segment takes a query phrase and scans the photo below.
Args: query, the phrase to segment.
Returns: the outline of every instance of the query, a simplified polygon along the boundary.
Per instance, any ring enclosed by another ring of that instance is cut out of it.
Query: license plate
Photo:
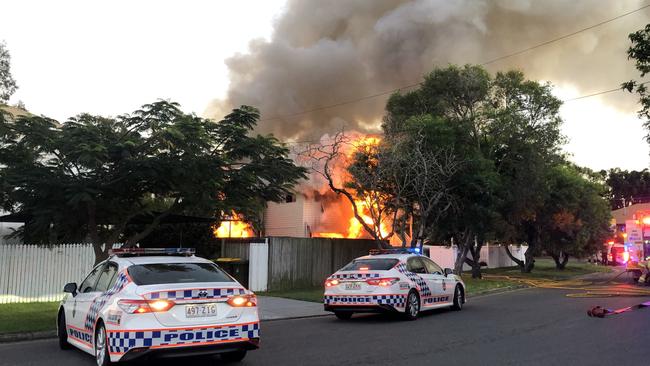
[[[358,282],[348,282],[350,283],[345,283],[345,290],[360,290],[361,288],[361,284]]]
[[[205,304],[199,304],[185,305],[185,313],[187,318],[212,317],[217,316],[217,304],[213,303],[207,303]]]

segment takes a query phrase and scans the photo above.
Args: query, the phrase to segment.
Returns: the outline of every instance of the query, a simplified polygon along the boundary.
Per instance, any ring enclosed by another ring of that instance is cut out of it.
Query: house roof
[[[650,212],[650,203],[638,203],[612,211],[612,217],[616,222],[617,225],[624,225],[627,220],[632,220],[636,219],[635,214],[639,211],[646,211]]]

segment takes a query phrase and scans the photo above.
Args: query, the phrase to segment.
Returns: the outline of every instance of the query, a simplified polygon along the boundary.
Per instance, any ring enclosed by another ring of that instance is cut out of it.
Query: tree
[[[135,245],[155,229],[168,215],[185,213],[217,216],[234,210],[259,228],[261,210],[267,201],[281,201],[305,172],[286,157],[289,151],[271,136],[249,136],[259,118],[259,113],[254,107],[242,106],[218,122],[183,113],[175,102],[160,101],[144,106],[131,114],[113,118],[81,114],[62,124],[45,117],[27,116],[0,120],[0,182],[2,205],[5,210],[23,213],[31,217],[24,230],[25,239],[38,244],[88,239],[93,244],[97,262],[106,257],[112,243],[123,242],[127,246]],[[145,215],[149,220],[136,231],[126,229],[132,219]]]
[[[650,171],[646,169],[639,171],[632,171],[622,170],[618,168],[614,168],[607,171],[601,171],[600,174],[609,188],[608,197],[612,209],[619,209],[631,203],[642,202],[647,201],[650,197]]]
[[[10,98],[15,92],[17,88],[16,83],[11,74],[10,63],[11,59],[10,54],[7,48],[6,43],[0,41],[0,104],[6,104]]]
[[[410,119],[426,117],[444,122],[446,132],[433,128],[428,131],[425,146],[436,149],[443,145],[451,146],[455,156],[463,158],[464,162],[451,182],[454,210],[442,219],[434,236],[436,240],[448,241],[453,238],[459,249],[455,267],[460,272],[464,263],[470,263],[474,277],[480,277],[480,250],[484,243],[490,240],[529,242],[526,261],[517,261],[524,271],[530,271],[533,266],[533,254],[538,242],[533,236],[524,235],[524,228],[535,225],[535,210],[541,204],[540,195],[545,190],[544,179],[546,169],[557,159],[563,139],[559,131],[561,120],[559,116],[560,101],[552,95],[550,85],[527,80],[520,71],[499,72],[493,77],[480,66],[468,65],[434,69],[425,79],[419,88],[404,94],[395,94],[389,99],[383,125],[386,136],[399,135],[407,129]],[[442,141],[439,136],[448,136]]]
[[[379,248],[383,248],[385,239],[393,233],[384,236],[381,229],[383,221],[388,213],[386,190],[379,187],[383,182],[375,162],[377,151],[373,144],[354,144],[350,137],[342,131],[335,134],[332,139],[324,143],[311,144],[303,151],[299,152],[300,157],[311,165],[311,170],[325,179],[331,191],[344,198],[351,204],[354,216],[364,229],[376,242]],[[366,169],[368,175],[363,177],[363,181],[353,184],[346,175],[348,167],[360,174],[361,169]],[[361,214],[364,207],[360,207],[360,201],[366,206],[372,222],[367,222]],[[349,155],[355,155],[357,162],[351,167],[352,162]],[[369,193],[363,196],[362,190]],[[359,160],[366,159],[364,163]]]
[[[444,144],[431,144],[431,140],[425,136],[425,131],[441,122],[426,116],[409,119],[409,128],[398,134],[387,135],[374,149],[361,149],[356,152],[348,170],[351,179],[346,185],[354,190],[357,197],[366,197],[381,196],[382,200],[379,204],[387,214],[391,214],[390,222],[392,227],[391,235],[395,233],[400,237],[403,246],[406,246],[407,222],[412,226],[411,247],[420,247],[431,234],[440,218],[452,207],[451,181],[462,165],[462,161],[455,155],[452,147]]]
[[[627,51],[628,59],[634,59],[636,67],[640,74],[641,79],[650,72],[650,24],[646,24],[645,28],[630,34],[629,38],[632,44]],[[644,120],[644,127],[650,131],[650,93],[647,86],[647,82],[640,82],[632,80],[622,84],[622,88],[630,92],[635,92],[639,97],[641,108],[638,112],[639,117]],[[646,139],[650,144],[650,133],[646,135]]]
[[[554,260],[558,269],[563,270],[568,262],[570,256],[581,256],[593,254],[598,250],[608,235],[610,212],[607,202],[602,196],[605,192],[605,188],[599,183],[580,172],[578,168],[568,163],[564,163],[556,166],[549,170],[547,180],[549,187],[548,193],[543,206],[538,213],[538,218],[544,229],[541,233],[542,241],[542,247]]]

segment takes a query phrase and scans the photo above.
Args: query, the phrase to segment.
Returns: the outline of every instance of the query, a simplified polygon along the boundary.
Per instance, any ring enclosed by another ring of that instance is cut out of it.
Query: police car
[[[407,319],[412,320],[416,319],[420,311],[445,307],[461,310],[466,300],[464,281],[449,268],[443,269],[430,259],[417,253],[401,250],[374,250],[370,255],[357,258],[330,276],[325,282],[324,303],[325,310],[333,312],[339,319],[349,319],[353,313],[384,312],[393,312],[402,314]]]
[[[95,266],[81,284],[69,283],[64,288],[66,294],[60,305],[57,320],[59,344],[63,350],[74,346],[95,356],[98,366],[105,366],[115,362],[144,358],[218,354],[226,361],[241,361],[249,350],[257,349],[259,341],[259,321],[256,297],[212,262],[195,256],[193,249],[146,249],[134,248],[113,250],[109,259]]]

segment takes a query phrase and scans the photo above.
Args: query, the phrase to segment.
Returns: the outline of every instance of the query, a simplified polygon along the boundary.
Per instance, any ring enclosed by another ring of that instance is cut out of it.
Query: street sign
[[[643,244],[643,234],[641,227],[638,225],[636,220],[626,220],[626,225],[627,241],[634,244]],[[646,228],[646,236],[650,235],[650,231]]]

